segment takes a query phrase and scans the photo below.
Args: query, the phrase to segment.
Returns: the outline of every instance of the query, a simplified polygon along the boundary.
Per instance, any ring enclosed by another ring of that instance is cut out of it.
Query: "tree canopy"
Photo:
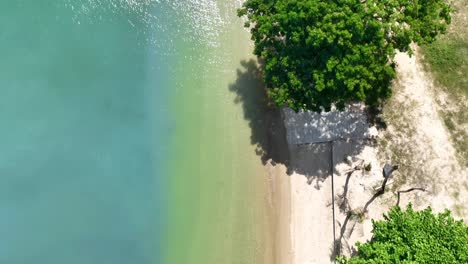
[[[348,102],[363,101],[373,106],[391,95],[390,84],[395,75],[395,66],[393,60],[396,49],[405,52],[410,51],[410,44],[414,42],[419,44],[432,42],[438,34],[446,31],[446,27],[450,22],[451,7],[442,0],[283,0],[247,0],[238,11],[238,15],[247,18],[245,26],[251,29],[252,39],[255,45],[254,54],[260,57],[263,62],[264,81],[267,87],[270,98],[279,106],[288,106],[295,110],[304,109],[319,111],[323,109],[329,110],[332,105],[342,108]]]
[[[395,206],[388,214],[383,216],[385,220],[379,221],[373,221],[373,238],[368,242],[363,244],[357,243],[358,250],[357,255],[349,259],[343,258],[338,261],[343,264],[388,263],[436,263],[440,264],[449,263],[468,263],[468,227],[461,221],[455,221],[448,210],[437,215],[433,214],[431,208],[421,211],[416,211],[409,205],[405,211]]]

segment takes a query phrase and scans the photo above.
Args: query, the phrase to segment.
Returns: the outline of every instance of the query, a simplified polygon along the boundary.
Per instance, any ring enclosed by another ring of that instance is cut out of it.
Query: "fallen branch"
[[[354,168],[351,169],[346,172],[346,180],[345,182],[343,194],[338,196],[342,199],[342,201],[339,206],[341,212],[345,212],[349,207],[347,195],[349,186],[349,182],[352,175],[355,171],[362,170],[363,168],[364,160],[361,160],[361,162],[357,164]]]
[[[363,209],[364,212],[367,212],[367,209],[370,204],[378,197],[384,194],[386,188],[387,182],[393,172],[399,168],[399,166],[397,165],[392,166],[388,164],[385,164],[385,165],[382,172],[384,179],[380,188],[379,189],[371,198],[365,205]]]
[[[400,194],[402,193],[406,193],[418,190],[421,191],[426,192],[427,190],[423,188],[419,187],[413,187],[415,188],[406,189],[408,190],[398,191],[397,194],[397,201],[396,206],[399,206],[400,200]]]

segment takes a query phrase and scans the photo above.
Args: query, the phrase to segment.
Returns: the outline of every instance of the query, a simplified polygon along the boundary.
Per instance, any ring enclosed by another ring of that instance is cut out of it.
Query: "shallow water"
[[[0,85],[2,92],[0,99],[0,145],[3,149],[0,153],[0,263],[259,263],[263,250],[261,224],[263,215],[262,167],[250,141],[250,130],[242,115],[242,106],[234,103],[235,95],[228,88],[235,81],[241,60],[249,58],[248,34],[241,29],[242,22],[235,17],[236,2],[202,0],[194,1],[55,0],[35,1],[0,2]]]

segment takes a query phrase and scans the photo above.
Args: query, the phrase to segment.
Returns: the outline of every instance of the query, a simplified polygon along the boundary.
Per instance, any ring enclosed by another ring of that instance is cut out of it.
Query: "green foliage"
[[[254,53],[264,60],[264,80],[268,88],[268,94],[278,106],[288,106],[294,109],[327,110],[334,104],[341,108],[348,102],[363,101],[371,105],[379,104],[380,100],[391,96],[390,84],[395,75],[395,66],[393,62],[395,50],[410,51],[409,43],[431,43],[439,33],[444,32],[450,21],[451,8],[442,0],[390,0],[386,1],[376,0],[334,0],[330,1],[312,0],[247,0],[237,14],[247,17],[246,27],[250,27],[255,47]]]
[[[357,243],[358,250],[358,254],[350,259],[346,258],[339,259],[339,263],[346,264],[381,263],[416,263],[420,264],[429,263],[435,263],[439,264],[450,263],[468,263],[468,227],[461,221],[455,221],[448,210],[437,215],[433,214],[431,208],[421,211],[414,211],[410,204],[405,212],[398,207],[393,208],[388,215],[384,215],[385,220],[381,221],[373,221],[373,236],[371,241],[363,244]]]

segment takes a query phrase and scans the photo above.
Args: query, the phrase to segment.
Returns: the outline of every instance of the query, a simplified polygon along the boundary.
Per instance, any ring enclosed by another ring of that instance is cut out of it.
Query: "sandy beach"
[[[289,229],[291,218],[291,184],[286,174],[286,167],[282,165],[278,165],[274,166],[269,163],[266,167],[268,171],[270,195],[267,202],[270,214],[269,233],[271,234],[270,238],[272,242],[271,247],[272,252],[270,262],[263,262],[266,263],[271,263],[275,264],[286,263],[290,263],[292,255],[291,238],[291,234]]]

